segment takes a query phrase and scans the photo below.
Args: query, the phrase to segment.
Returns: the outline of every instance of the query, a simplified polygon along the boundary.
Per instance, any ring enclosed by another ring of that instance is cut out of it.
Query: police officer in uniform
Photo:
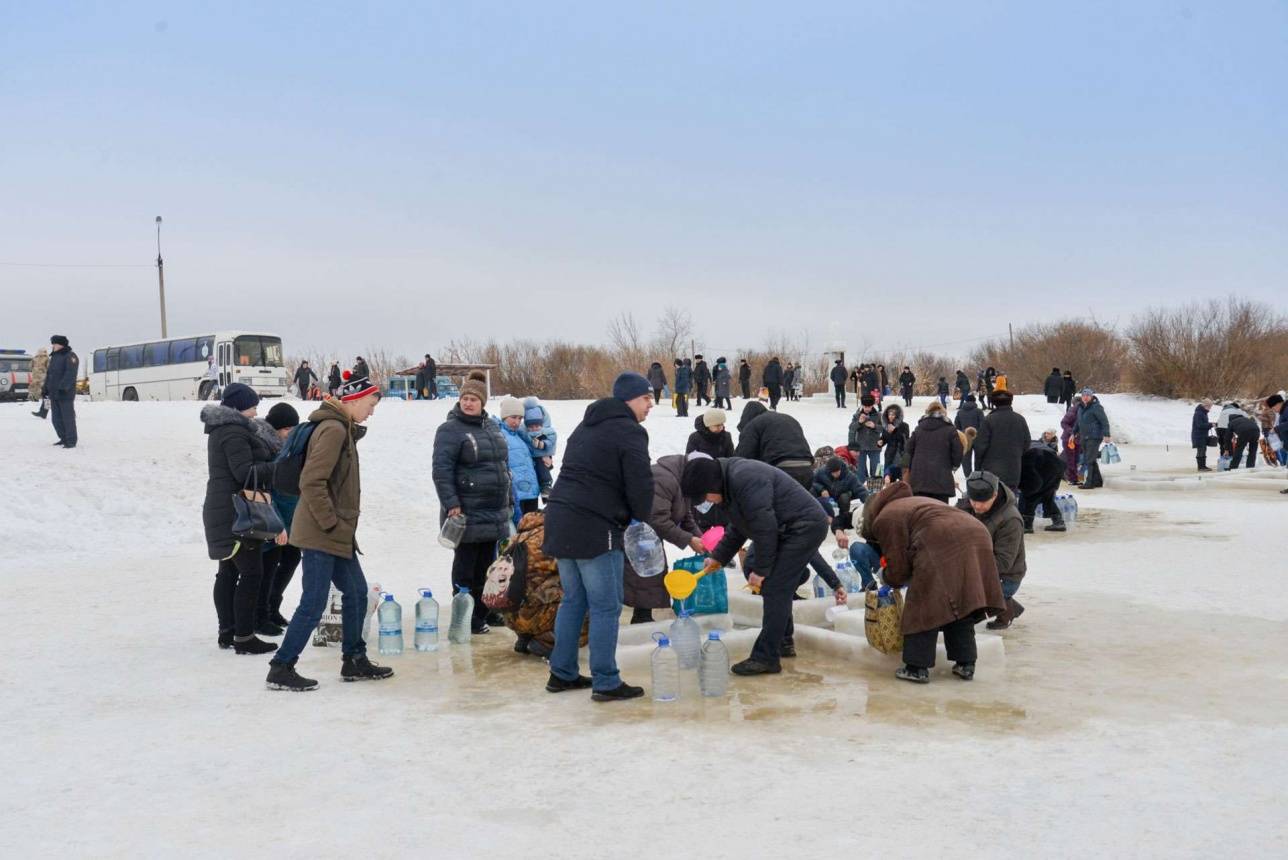
[[[70,449],[75,447],[78,441],[74,405],[76,383],[79,372],[79,360],[74,351],[70,348],[68,338],[62,335],[51,336],[51,354],[41,396],[50,400],[52,422],[59,439],[55,445]]]

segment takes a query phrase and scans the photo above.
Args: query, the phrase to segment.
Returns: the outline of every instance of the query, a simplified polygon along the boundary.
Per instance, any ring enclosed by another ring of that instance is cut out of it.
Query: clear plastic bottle
[[[666,559],[661,540],[653,528],[644,522],[634,521],[626,529],[624,535],[624,545],[625,553],[633,568],[638,575],[646,577],[661,574],[666,568]]]
[[[699,681],[702,695],[706,697],[721,697],[726,694],[730,669],[730,660],[727,648],[721,639],[718,631],[711,631],[708,635],[708,641],[703,645],[699,670]]]
[[[832,596],[834,592],[827,584],[820,575],[815,574],[812,581],[812,593],[815,598],[823,598]]]
[[[462,587],[453,597],[451,603],[451,619],[448,636],[450,642],[457,644],[469,644],[471,635],[471,622],[474,606],[474,600],[468,588]]]
[[[836,574],[848,593],[854,594],[862,591],[862,581],[854,567],[847,550],[838,548],[831,553]]]
[[[402,617],[402,608],[394,599],[393,593],[385,592],[378,611],[379,639],[379,653],[383,655],[392,655],[401,654],[403,650]]]
[[[438,624],[440,607],[429,588],[424,588],[420,590],[421,597],[415,607],[416,621],[414,640],[414,646],[417,651],[430,652],[437,650],[439,637]]]
[[[678,656],[667,637],[661,634],[655,634],[654,637],[658,644],[652,655],[652,691],[654,702],[670,702],[678,700],[680,696],[679,665]]]
[[[878,607],[893,605],[894,601],[893,589],[887,585],[881,585],[878,590]]]
[[[677,618],[671,625],[669,638],[673,648],[678,657],[679,668],[688,670],[697,669],[699,665],[701,654],[701,629],[688,610],[682,608]]]

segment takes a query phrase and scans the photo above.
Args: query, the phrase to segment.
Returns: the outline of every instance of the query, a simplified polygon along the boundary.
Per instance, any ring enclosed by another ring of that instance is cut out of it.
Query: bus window
[[[93,352],[93,372],[99,373],[106,371],[107,367],[106,354],[108,350],[100,349]]]
[[[108,349],[106,361],[108,371],[114,371],[118,370],[120,361],[120,354],[121,350],[118,348]]]
[[[281,339],[274,337],[263,337],[251,335],[237,337],[234,341],[235,363],[240,366],[259,366],[284,367]]]
[[[170,362],[175,364],[182,363],[191,363],[203,360],[197,350],[197,339],[184,339],[170,342]]]
[[[121,351],[120,369],[136,369],[143,365],[143,345],[121,347]]]
[[[169,363],[169,342],[156,342],[148,344],[145,348],[145,366],[161,366]]]

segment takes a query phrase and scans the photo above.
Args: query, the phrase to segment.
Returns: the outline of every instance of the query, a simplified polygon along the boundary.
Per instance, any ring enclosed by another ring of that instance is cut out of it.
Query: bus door
[[[219,367],[219,377],[221,389],[235,381],[233,374],[233,344],[229,342],[220,342],[217,346],[217,363]]]

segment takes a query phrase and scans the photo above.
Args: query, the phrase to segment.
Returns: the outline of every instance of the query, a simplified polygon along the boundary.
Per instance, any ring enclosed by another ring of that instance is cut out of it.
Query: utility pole
[[[167,328],[167,319],[165,299],[163,263],[160,242],[160,237],[162,217],[158,215],[155,219],[157,238],[157,255],[156,262],[158,274],[161,328],[161,335],[163,339],[168,337]]]
[[[1010,350],[1013,354],[1014,348],[1013,325],[1008,323],[1008,327]]]

